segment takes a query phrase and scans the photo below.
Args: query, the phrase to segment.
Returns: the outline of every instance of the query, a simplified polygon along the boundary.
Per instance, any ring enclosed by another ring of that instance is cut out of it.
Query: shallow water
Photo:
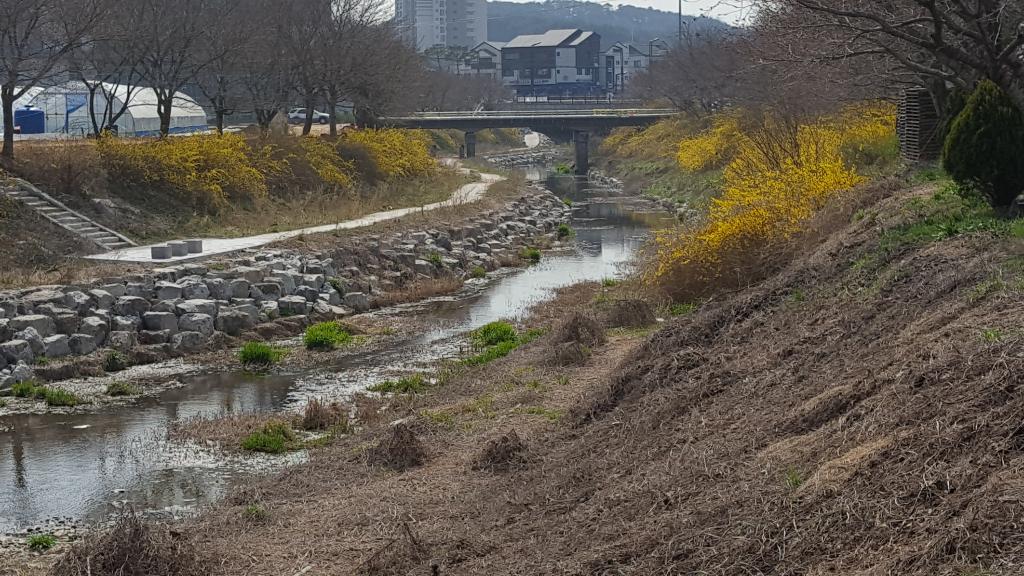
[[[169,423],[182,418],[228,411],[265,411],[300,407],[309,397],[337,395],[357,390],[403,372],[424,368],[442,358],[457,355],[464,344],[459,335],[494,320],[521,316],[534,304],[548,298],[555,289],[583,281],[621,275],[650,228],[666,222],[667,214],[636,211],[632,199],[615,190],[593,188],[570,177],[548,178],[547,187],[574,202],[575,247],[543,256],[541,263],[523,270],[505,273],[481,287],[469,288],[459,295],[383,311],[376,314],[412,314],[428,320],[429,331],[412,335],[387,350],[349,355],[329,369],[306,373],[261,376],[239,373],[211,373],[181,378],[184,385],[126,407],[109,407],[96,412],[74,415],[26,415],[0,418],[0,448],[0,532],[14,532],[45,525],[58,517],[84,521],[100,521],[127,505],[153,513],[173,514],[220,498],[232,482],[304,459],[303,453],[279,457],[225,458],[212,448],[166,442],[165,431]]]

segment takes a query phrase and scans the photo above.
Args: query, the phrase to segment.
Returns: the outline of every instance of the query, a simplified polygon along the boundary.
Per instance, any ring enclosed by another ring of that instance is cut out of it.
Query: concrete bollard
[[[187,246],[189,254],[199,254],[203,252],[203,241],[198,239],[192,240],[186,240],[185,242]]]
[[[168,259],[172,257],[172,251],[170,246],[164,245],[157,246],[151,246],[151,258],[155,260]]]
[[[171,250],[171,254],[176,257],[188,255],[188,245],[184,242],[170,242],[168,244]]]

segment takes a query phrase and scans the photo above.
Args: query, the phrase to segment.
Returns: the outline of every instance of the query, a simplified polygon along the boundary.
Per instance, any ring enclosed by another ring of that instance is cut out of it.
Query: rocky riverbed
[[[210,261],[154,269],[142,274],[100,279],[87,284],[43,287],[0,293],[0,392],[17,383],[34,379],[52,381],[101,373],[112,363],[142,364],[219,348],[245,339],[264,339],[302,330],[309,322],[344,318],[388,303],[387,296],[419,283],[476,276],[518,261],[521,250],[553,239],[559,225],[568,219],[571,211],[556,196],[540,188],[530,188],[525,195],[494,210],[442,226],[393,234],[354,236],[312,251],[294,248],[254,250]]]

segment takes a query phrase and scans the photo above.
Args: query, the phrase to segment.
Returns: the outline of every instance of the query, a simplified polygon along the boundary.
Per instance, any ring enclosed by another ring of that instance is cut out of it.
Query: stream
[[[93,412],[70,415],[18,415],[0,418],[0,535],[73,523],[102,521],[126,505],[153,515],[179,515],[222,497],[233,483],[304,460],[304,452],[282,456],[226,456],[215,448],[167,441],[165,432],[169,424],[179,419],[225,412],[268,411],[300,408],[308,398],[342,396],[399,374],[425,369],[440,359],[457,355],[465,345],[465,333],[491,321],[522,316],[532,305],[550,297],[555,288],[622,275],[650,229],[672,220],[667,213],[646,211],[649,206],[618,190],[597,187],[569,176],[554,176],[541,168],[527,168],[527,177],[542,180],[559,196],[573,200],[575,239],[573,248],[545,254],[540,263],[525,269],[502,271],[481,284],[472,282],[460,294],[374,312],[378,315],[416,315],[429,330],[403,338],[387,349],[347,355],[332,366],[309,372],[277,373],[262,376],[231,372],[207,373],[180,378],[184,385],[138,401],[130,406],[112,406]]]

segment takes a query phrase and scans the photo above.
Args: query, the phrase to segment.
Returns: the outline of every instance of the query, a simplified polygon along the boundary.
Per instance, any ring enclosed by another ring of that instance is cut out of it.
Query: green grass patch
[[[793,491],[797,490],[804,482],[803,476],[800,471],[793,468],[790,468],[786,470],[783,482],[785,487]]]
[[[519,347],[530,342],[540,336],[542,332],[538,330],[532,330],[518,336],[514,339],[501,341],[493,345],[488,346],[478,353],[468,358],[463,359],[460,363],[465,366],[477,366],[486,364],[506,356]]]
[[[424,391],[430,386],[430,382],[421,374],[415,374],[395,380],[388,380],[372,385],[366,389],[370,391],[382,394],[392,393],[416,394]]]
[[[455,422],[454,417],[451,413],[441,410],[433,410],[425,409],[420,412],[420,415],[432,424],[447,427],[454,427]]]
[[[601,283],[603,287],[609,288],[618,286],[621,282],[620,280],[609,277],[601,279]]]
[[[111,373],[123,371],[129,367],[129,363],[126,357],[118,351],[111,350],[104,356],[103,367],[105,372]]]
[[[106,395],[113,397],[122,397],[139,395],[141,391],[137,386],[123,381],[109,383],[106,389]]]
[[[252,522],[261,522],[265,521],[269,518],[269,514],[265,507],[259,504],[250,504],[244,509],[242,514],[245,519]]]
[[[989,233],[1002,237],[1024,238],[1024,220],[1001,218],[982,198],[966,197],[959,195],[956,185],[948,185],[930,197],[919,197],[911,199],[904,207],[912,216],[912,222],[884,232],[881,241],[882,251],[893,252],[903,247],[925,244],[974,233]]]
[[[487,273],[486,269],[481,266],[476,266],[471,269],[470,273],[470,277],[474,279],[481,279],[486,277]]]
[[[565,415],[564,411],[555,409],[551,409],[540,406],[531,406],[518,409],[518,412],[522,414],[533,415],[542,417],[552,422],[558,422]]]
[[[263,342],[251,341],[245,344],[239,351],[239,359],[243,365],[250,367],[265,368],[277,363],[282,359],[285,354],[285,350],[275,347]]]
[[[677,303],[671,305],[669,308],[669,314],[674,317],[679,316],[685,316],[694,313],[700,307],[695,303]]]
[[[48,406],[60,407],[74,407],[82,402],[77,396],[70,392],[60,389],[39,385],[32,381],[27,381],[20,383],[14,384],[11,389],[11,394],[16,397],[25,398],[32,398],[44,400]]]
[[[443,262],[442,257],[439,253],[435,252],[431,252],[427,257],[427,261],[434,265],[438,267],[442,266]]]
[[[518,335],[517,331],[513,325],[506,321],[496,321],[487,324],[471,332],[471,336],[475,344],[482,347],[496,345],[503,342],[514,341],[518,339]]]
[[[567,239],[571,237],[575,236],[575,231],[571,227],[564,223],[563,223],[558,226],[557,231],[557,237],[560,239]]]
[[[26,540],[26,544],[29,550],[36,552],[44,552],[50,550],[56,545],[57,541],[53,535],[47,534],[35,534],[30,536]]]
[[[76,406],[82,402],[76,395],[62,389],[50,388],[44,388],[43,398],[48,406],[59,407],[71,407]]]
[[[542,256],[540,250],[534,247],[524,247],[520,252],[520,258],[530,263],[537,263],[541,260]]]
[[[1004,336],[1002,330],[995,328],[987,328],[982,330],[981,336],[984,341],[988,343],[997,343],[1002,341]]]
[[[306,348],[312,350],[330,350],[347,343],[351,340],[351,335],[336,322],[322,322],[310,326],[305,332],[303,341]]]
[[[242,441],[242,448],[248,451],[277,454],[301,447],[289,423],[281,421],[273,421],[267,423],[262,429],[252,433]]]
[[[569,198],[563,198],[562,201],[564,205],[568,207],[572,207],[573,205],[573,201]]]

